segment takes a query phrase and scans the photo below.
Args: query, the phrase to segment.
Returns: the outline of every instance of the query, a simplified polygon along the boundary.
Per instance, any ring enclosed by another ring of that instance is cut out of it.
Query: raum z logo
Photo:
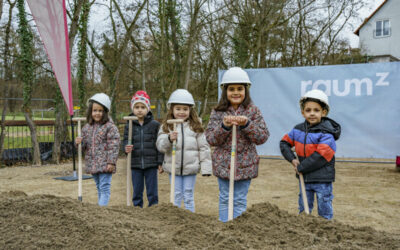
[[[320,89],[324,91],[329,96],[333,95],[340,96],[348,96],[354,89],[354,96],[360,96],[362,95],[373,96],[374,80],[376,80],[375,87],[385,86],[389,86],[390,82],[384,80],[389,76],[390,72],[379,72],[375,74],[377,78],[372,79],[367,77],[360,79],[356,78],[350,79],[345,79],[343,82],[339,82],[339,80],[324,80],[320,79],[313,82],[312,80],[305,81],[301,81],[301,97],[308,91],[312,89]]]

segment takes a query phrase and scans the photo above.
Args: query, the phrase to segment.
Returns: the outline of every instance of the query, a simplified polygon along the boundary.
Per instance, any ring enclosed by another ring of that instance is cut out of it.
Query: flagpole
[[[72,150],[73,166],[73,175],[74,177],[78,176],[76,174],[75,155],[75,139],[74,130],[74,126],[72,118],[73,118],[73,113],[70,117],[70,121],[72,134]]]

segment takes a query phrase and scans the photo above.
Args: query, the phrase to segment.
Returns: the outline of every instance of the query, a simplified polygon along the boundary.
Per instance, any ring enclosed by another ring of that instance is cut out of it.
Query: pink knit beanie
[[[146,91],[140,90],[141,91],[137,91],[133,96],[131,100],[131,107],[132,111],[135,104],[141,102],[139,103],[143,103],[147,108],[149,112],[150,110],[150,98]]]

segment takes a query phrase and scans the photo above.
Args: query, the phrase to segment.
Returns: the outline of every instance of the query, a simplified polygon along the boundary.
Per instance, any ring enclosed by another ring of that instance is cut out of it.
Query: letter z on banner
[[[70,115],[73,115],[72,89],[71,82],[69,47],[68,32],[66,16],[65,0],[27,0],[30,9],[36,24],[41,38],[43,42],[50,62],[58,83],[65,102]]]

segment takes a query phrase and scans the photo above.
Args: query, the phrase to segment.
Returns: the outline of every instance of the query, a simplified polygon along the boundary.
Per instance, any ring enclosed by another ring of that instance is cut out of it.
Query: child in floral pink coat
[[[103,206],[107,206],[109,201],[111,190],[111,184],[112,174],[116,172],[116,164],[118,157],[120,138],[119,132],[117,127],[111,120],[108,115],[111,103],[109,97],[103,93],[98,93],[91,97],[88,102],[87,119],[87,124],[82,129],[82,137],[77,137],[75,141],[78,144],[82,143],[82,148],[85,155],[85,172],[92,175],[98,192],[98,205]]]
[[[218,177],[219,189],[219,220],[225,223],[228,219],[228,206],[230,167],[230,162],[232,135],[231,130],[233,125],[238,125],[237,140],[234,191],[234,198],[233,217],[235,218],[243,213],[247,207],[247,195],[250,184],[252,178],[256,178],[258,175],[259,156],[257,155],[256,146],[265,143],[269,136],[269,132],[260,111],[252,102],[249,93],[249,88],[251,83],[246,72],[238,67],[234,67],[227,70],[223,76],[221,84],[222,92],[219,104],[212,111],[206,133],[206,138],[209,144],[215,147],[212,157],[213,165],[213,174]]]

